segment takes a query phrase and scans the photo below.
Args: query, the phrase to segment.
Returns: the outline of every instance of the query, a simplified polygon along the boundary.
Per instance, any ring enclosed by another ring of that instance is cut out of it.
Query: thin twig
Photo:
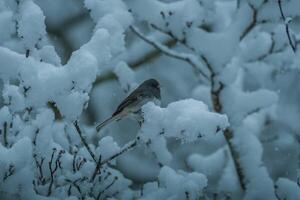
[[[46,157],[41,157],[40,161],[39,162],[36,154],[34,154],[33,158],[34,158],[36,166],[38,169],[39,174],[38,177],[38,185],[40,184],[44,185],[45,183],[45,178],[43,172],[43,165],[45,158]]]
[[[76,166],[76,160],[78,151],[75,151],[73,156],[72,167],[74,173],[77,171]]]
[[[50,195],[52,191],[52,187],[54,179],[54,174],[57,169],[57,165],[56,164],[54,169],[53,170],[52,166],[54,155],[56,151],[56,149],[54,148],[52,153],[51,158],[48,164],[50,172],[50,184],[49,184],[47,196],[51,196]]]
[[[131,57],[129,58],[131,59],[125,59],[125,60],[132,69],[136,69],[142,66],[146,63],[156,59],[161,55],[162,55],[160,51],[158,49],[154,48],[152,49],[150,49],[144,54],[142,56],[135,59]],[[97,77],[97,78],[93,84],[96,85],[106,81],[112,80],[117,78],[115,74],[111,72],[106,72],[108,73],[102,74],[103,75]],[[165,46],[173,47],[176,43],[176,41],[172,39],[169,39],[164,42],[163,42]]]
[[[7,135],[7,122],[4,122],[3,127],[3,138],[4,146],[7,147],[8,146]]]
[[[104,192],[110,188],[118,179],[118,178],[119,177],[115,176],[112,182],[108,185],[101,191],[98,193],[100,194],[98,194],[96,199],[99,200],[102,194],[104,194]]]
[[[285,28],[289,43],[294,53],[296,52],[297,48],[297,43],[294,44],[296,45],[293,44],[289,28],[289,20],[288,22],[284,14],[282,7],[281,0],[278,0],[278,4],[281,15],[282,18],[285,24]]]
[[[52,187],[54,182],[54,178],[55,174],[58,169],[58,168],[62,169],[61,162],[62,155],[66,152],[64,150],[60,150],[58,154],[57,155],[56,159],[54,161],[54,157],[57,150],[56,148],[53,148],[53,152],[52,153],[51,158],[48,164],[49,165],[50,175],[50,183],[48,188],[48,192],[47,196],[51,196],[50,195],[52,191]],[[53,163],[55,164],[53,169],[53,167],[52,167]]]
[[[84,137],[80,128],[78,124],[78,123],[77,119],[73,124],[74,125],[81,140],[84,145],[92,158],[95,162],[96,164],[97,162],[95,155],[90,148]]]
[[[78,162],[76,164],[76,170],[79,171],[86,162],[86,159],[84,158],[78,157],[80,158]]]
[[[68,190],[68,194],[70,197],[71,193],[72,186],[76,188],[79,193],[80,193],[81,197],[83,197],[83,194],[80,187],[77,183],[80,182],[82,182],[86,180],[88,178],[86,177],[82,177],[84,178],[79,178],[73,181],[69,179],[66,179],[66,182],[70,183]],[[79,198],[82,199],[84,198]]]
[[[121,150],[122,151],[120,151],[112,156],[100,162],[102,163],[99,165],[101,165],[105,164],[109,162],[115,158],[126,152],[131,149],[137,145],[137,143],[138,137],[137,139],[130,142],[124,146]]]
[[[257,22],[257,11],[253,6],[249,4],[250,7],[253,13],[252,14],[252,20],[251,22],[246,28],[243,32],[240,37],[240,41],[244,39],[246,35],[247,36],[255,26]]]
[[[185,199],[188,200],[190,199],[190,196],[188,191],[185,191]]]
[[[91,178],[91,181],[89,182],[93,182],[101,167],[101,162],[102,158],[101,153],[98,160],[98,161],[93,174]]]
[[[3,178],[3,182],[9,177],[13,175],[15,171],[15,166],[11,164],[10,163],[9,168],[7,172],[6,171]]]
[[[160,43],[159,43],[153,39],[146,36],[142,33],[135,27],[134,26],[130,26],[130,29],[140,38],[146,42],[162,52],[164,54],[170,57],[178,59],[188,63],[204,77],[208,80],[209,80],[208,76],[200,69],[201,65],[201,64],[198,58],[190,54],[176,52],[164,45]]]

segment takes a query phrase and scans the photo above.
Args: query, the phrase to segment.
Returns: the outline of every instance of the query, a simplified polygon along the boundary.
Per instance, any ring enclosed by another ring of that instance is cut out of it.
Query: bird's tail
[[[115,120],[117,120],[121,117],[118,115],[114,115],[116,116],[113,116],[107,119],[98,125],[96,127],[96,131],[99,132],[103,127],[112,122]]]

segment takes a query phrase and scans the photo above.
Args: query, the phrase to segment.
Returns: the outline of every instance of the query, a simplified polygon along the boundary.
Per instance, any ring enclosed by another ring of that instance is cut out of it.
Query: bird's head
[[[145,85],[145,86],[150,88],[153,92],[155,97],[158,99],[160,99],[160,86],[159,82],[155,79],[149,79],[145,81],[141,84],[144,85]]]

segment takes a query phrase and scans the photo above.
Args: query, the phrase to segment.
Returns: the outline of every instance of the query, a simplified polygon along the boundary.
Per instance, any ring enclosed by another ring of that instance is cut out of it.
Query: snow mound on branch
[[[159,181],[159,185],[153,182],[145,184],[144,189],[146,195],[141,199],[145,200],[156,199],[175,199],[173,200],[186,199],[195,200],[203,195],[203,190],[207,185],[207,178],[202,174],[195,172],[187,173],[183,171],[175,171],[171,168],[165,165],[161,170],[158,177]]]
[[[90,90],[92,82],[96,77],[97,67],[97,61],[93,55],[86,51],[80,50],[74,53],[65,67],[57,67],[47,63],[39,62],[32,58],[25,58],[25,56],[14,52],[5,48],[0,48],[0,65],[2,66],[0,70],[1,77],[6,80],[18,78],[21,82],[19,91],[11,86],[6,88],[6,92],[5,96],[7,101],[9,96],[12,96],[15,106],[11,109],[20,110],[23,106],[24,100],[21,94],[23,93],[26,107],[32,107],[37,109],[47,105],[48,102],[55,102],[55,103],[62,115],[69,119],[74,119],[81,114],[81,112],[89,98],[87,92]]]
[[[178,1],[170,3],[164,3],[160,1],[152,0],[147,0],[141,1],[137,0],[133,0],[128,2],[129,6],[133,11],[134,15],[136,15],[140,20],[149,22],[149,23],[159,27],[160,28],[167,31],[171,31],[175,36],[181,39],[184,37],[184,30],[191,27],[195,27],[200,26],[203,22],[204,16],[204,10],[199,3],[195,0]],[[148,9],[142,9],[146,7]]]
[[[249,92],[245,92],[238,88],[233,85],[228,87],[227,87],[222,91],[221,96],[222,101],[224,106],[223,107],[224,112],[227,113],[230,119],[230,123],[235,125],[240,124],[243,119],[247,116],[259,111],[274,104],[278,101],[278,96],[275,92],[265,89],[260,89],[255,91]]]
[[[300,189],[298,184],[286,178],[279,178],[277,182],[275,187],[277,188],[276,192],[279,198],[282,199],[292,200],[296,200],[300,198]]]
[[[22,138],[9,149],[7,149],[0,144],[0,158],[1,156],[0,165],[0,186],[1,190],[0,192],[0,196],[4,195],[12,197],[13,196],[18,196],[23,198],[21,199],[30,199],[34,194],[33,186],[32,182],[34,175],[32,169],[32,142],[27,138]]]
[[[162,135],[166,137],[173,137],[181,140],[185,142],[191,142],[199,138],[210,134],[214,134],[221,130],[223,130],[229,126],[228,120],[226,116],[221,114],[215,113],[209,111],[207,106],[203,102],[192,99],[187,99],[171,103],[165,108],[160,107],[151,102],[145,105],[142,109],[144,114],[144,118],[145,122],[142,126],[140,134],[141,138],[145,141],[156,138],[158,136]]]
[[[216,113],[210,112],[207,107],[203,102],[192,99],[187,99],[171,103],[165,108],[160,107],[151,102],[143,106],[142,110],[144,114],[144,122],[139,133],[140,138],[155,155],[161,164],[168,164],[172,159],[172,155],[168,150],[166,138],[175,138],[180,140],[183,142],[192,142],[202,137],[215,134],[229,126],[227,116]]]
[[[212,179],[217,179],[223,172],[223,170],[226,164],[226,161],[227,157],[224,150],[222,148],[209,155],[207,155],[193,154],[188,157],[187,162],[188,166],[192,168],[194,170],[201,173],[205,174],[208,178],[209,180]]]
[[[125,62],[121,61],[114,69],[114,72],[118,78],[118,82],[120,83],[121,87],[126,93],[133,90],[133,89],[137,87],[137,85],[135,81],[135,73]]]
[[[23,41],[25,48],[30,49],[34,48],[34,47],[46,34],[46,28],[44,23],[45,17],[40,7],[31,1],[22,1],[19,6],[19,13],[20,11],[18,22],[18,33],[19,37],[23,38]]]
[[[99,155],[101,155],[101,160],[104,160],[112,156],[120,151],[120,147],[118,145],[113,139],[111,136],[106,136],[99,141],[97,150]]]

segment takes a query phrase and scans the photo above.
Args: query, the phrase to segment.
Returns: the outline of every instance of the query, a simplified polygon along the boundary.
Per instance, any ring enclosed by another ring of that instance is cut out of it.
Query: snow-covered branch
[[[291,18],[286,18],[283,11],[282,5],[282,1],[280,0],[278,0],[278,5],[282,19],[283,19],[285,26],[286,35],[287,35],[289,43],[291,47],[294,52],[294,54],[297,50],[297,42],[293,42],[292,39],[290,31],[289,25],[292,20]]]
[[[300,156],[299,147],[300,91],[299,87],[300,73],[298,50],[300,27],[299,0],[280,1],[248,0],[227,1],[221,0],[179,0],[175,1],[155,0],[106,0],[56,1],[30,0],[0,0],[0,199],[75,200],[83,199],[94,200],[111,199],[134,200],[170,199],[179,200],[218,199],[247,200],[258,199],[299,200],[299,186]],[[95,136],[95,124],[112,115],[118,104],[143,81],[154,77],[160,84],[161,105],[141,101],[141,109],[133,115],[127,115],[105,127],[102,136]],[[140,123],[136,123],[137,115]]]
[[[205,74],[201,68],[203,68],[203,65],[200,60],[196,57],[190,54],[184,53],[180,53],[171,49],[164,45],[158,42],[151,38],[146,36],[137,29],[139,28],[132,26],[130,26],[131,29],[136,35],[149,44],[153,46],[159,50],[164,54],[173,58],[175,58],[186,62],[192,66],[195,70],[195,71],[199,73],[205,78],[209,81],[209,77]]]

